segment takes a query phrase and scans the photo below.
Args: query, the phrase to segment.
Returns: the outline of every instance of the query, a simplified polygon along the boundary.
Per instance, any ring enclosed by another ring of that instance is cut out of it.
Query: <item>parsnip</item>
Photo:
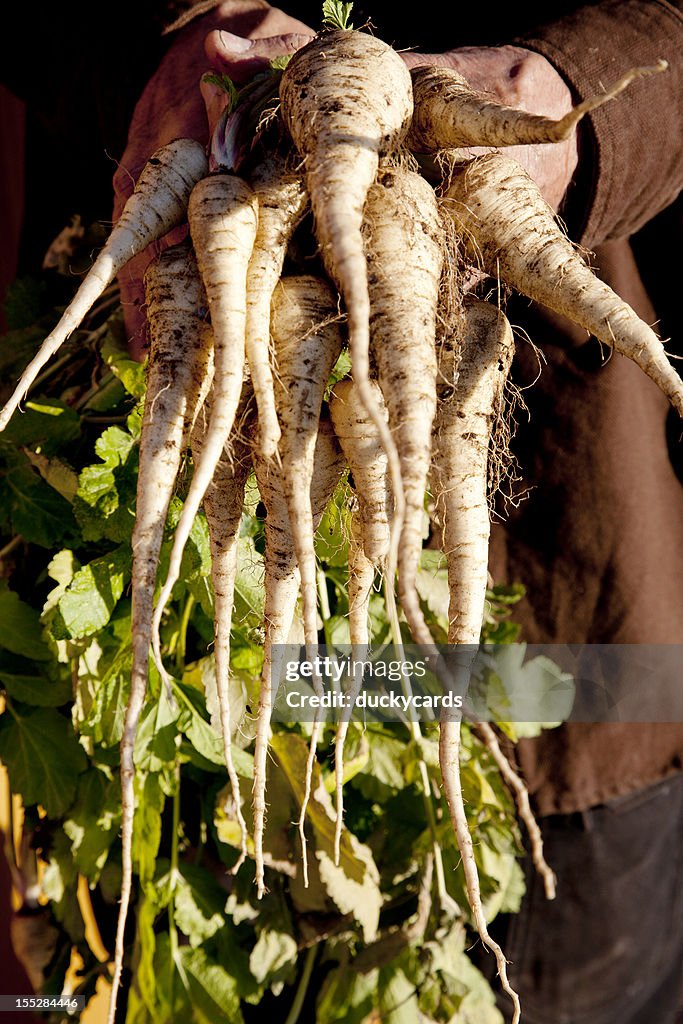
[[[543,200],[534,182],[516,162],[497,151],[468,162],[452,179],[444,200],[444,208],[467,248],[471,260],[519,291],[580,325],[609,347],[633,360],[659,387],[683,417],[683,382],[668,361],[662,343],[651,328],[603,282],[595,276],[557,225],[553,212]]]
[[[383,171],[368,192],[364,220],[370,302],[371,345],[388,414],[388,421],[399,455],[405,506],[398,557],[399,591],[402,606],[415,642],[431,645],[433,641],[421,611],[415,583],[422,547],[425,491],[430,461],[432,423],[436,408],[436,357],[435,346],[436,316],[444,246],[436,199],[431,186],[415,172],[400,169]]]
[[[280,277],[288,243],[306,208],[307,200],[302,178],[290,168],[287,154],[280,150],[269,154],[255,166],[249,175],[249,181],[257,198],[259,212],[258,227],[247,275],[247,308],[246,353],[257,402],[259,443],[264,456],[270,457],[276,454],[280,433],[275,406],[271,360],[270,329],[271,302],[276,284]]]
[[[133,753],[138,724],[146,694],[155,584],[160,551],[168,509],[172,497],[183,451],[198,408],[209,369],[212,338],[202,310],[205,300],[197,268],[188,243],[168,249],[148,268],[145,279],[151,343],[146,396],[141,433],[135,526],[132,537],[133,558],[132,579],[132,632],[133,654],[130,697],[126,709],[121,747],[122,829],[122,881],[109,1021],[113,1022],[124,955],[124,932],[132,885],[132,833],[135,801]]]
[[[77,327],[102,293],[128,261],[184,221],[192,187],[207,174],[208,164],[203,147],[193,139],[179,139],[161,148],[150,158],[105,245],[59,322],[24,371],[13,394],[0,413],[0,431],[4,429],[12,415],[44,366]]]
[[[588,98],[559,120],[517,109],[498,103],[473,90],[465,78],[454,69],[435,65],[420,66],[412,70],[414,101],[414,110],[408,145],[417,152],[429,152],[466,147],[494,147],[556,143],[568,139],[583,117],[617,96],[636,79],[665,70],[668,66],[666,61],[660,61],[657,65],[635,68],[624,75],[603,94]]]
[[[290,527],[281,469],[274,460],[263,459],[256,445],[254,452],[254,463],[260,492],[267,511],[266,521],[265,586],[266,591],[264,661],[260,692],[258,718],[254,756],[253,810],[257,892],[260,899],[265,894],[263,835],[265,822],[266,760],[273,700],[280,675],[278,647],[286,643],[292,623],[299,586],[299,578],[294,543]],[[319,523],[323,513],[333,494],[343,471],[343,458],[328,417],[323,413],[319,424],[310,494],[314,530]],[[306,871],[306,848],[304,840],[302,847],[303,864]],[[310,783],[303,802],[304,809],[310,793]]]
[[[161,617],[179,575],[183,551],[195,518],[231,431],[242,388],[245,347],[247,270],[256,234],[258,215],[256,197],[248,185],[233,174],[219,174],[203,179],[192,192],[188,210],[192,238],[209,304],[214,338],[214,391],[212,413],[202,450],[176,531],[166,579],[156,604],[153,623],[153,646],[155,661],[162,676],[166,677],[161,657],[159,631]]]
[[[466,691],[483,623],[488,567],[489,516],[487,487],[492,431],[503,397],[503,391],[513,355],[514,344],[511,329],[504,315],[488,304],[473,301],[466,306],[463,348],[456,387],[440,405],[435,422],[432,488],[437,511],[442,524],[450,594],[448,643],[462,646],[450,657],[451,684],[456,693]],[[463,802],[459,763],[461,712],[443,708],[440,723],[439,755],[444,792],[462,859],[468,897],[475,923],[483,942],[496,956],[499,976],[514,1005],[513,1024],[517,1024],[520,1015],[519,998],[508,982],[504,952],[489,935],[481,900],[477,866]],[[444,377],[450,376],[450,368],[445,368]],[[444,358],[453,361],[449,350]]]

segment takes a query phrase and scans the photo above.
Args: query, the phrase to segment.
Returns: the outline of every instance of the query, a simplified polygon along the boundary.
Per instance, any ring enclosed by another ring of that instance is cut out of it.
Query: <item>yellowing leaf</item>
[[[342,833],[339,867],[334,864],[334,848],[335,814],[330,797],[324,785],[317,763],[314,767],[310,799],[307,814],[313,829],[315,849],[320,875],[329,896],[342,913],[351,913],[362,928],[365,941],[371,941],[377,930],[382,899],[379,887],[379,874],[369,849],[347,830]],[[308,749],[304,740],[296,734],[275,733],[272,740],[272,747],[300,807],[303,799]]]

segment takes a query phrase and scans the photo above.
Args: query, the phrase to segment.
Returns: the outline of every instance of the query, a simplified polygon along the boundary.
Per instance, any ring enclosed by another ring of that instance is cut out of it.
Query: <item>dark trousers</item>
[[[502,916],[491,924],[491,933],[501,944],[509,961],[509,979],[520,994],[524,1024],[675,1024],[683,996],[683,772],[644,791],[582,813],[550,816],[541,820],[547,860],[558,875],[558,898],[548,902],[528,857],[526,869],[527,892],[519,915]],[[494,958],[478,944],[475,960],[499,993]],[[507,1021],[511,1020],[509,1000],[501,992],[497,1002]]]

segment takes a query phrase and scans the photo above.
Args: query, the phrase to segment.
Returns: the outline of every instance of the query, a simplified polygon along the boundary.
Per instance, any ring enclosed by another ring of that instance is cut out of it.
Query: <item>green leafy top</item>
[[[276,72],[285,70],[292,58],[293,54],[289,53],[272,58],[269,63],[272,71]]]
[[[193,527],[178,584],[161,627],[162,652],[173,677],[171,705],[152,665],[135,747],[137,805],[134,824],[135,940],[131,944],[127,1024],[171,1024],[175,1020],[236,1024],[263,998],[291,1007],[294,985],[317,993],[317,1024],[359,1024],[378,1006],[388,1024],[418,1019],[502,1024],[489,988],[466,957],[466,887],[456,840],[439,790],[438,725],[427,721],[418,740],[402,724],[350,722],[345,769],[345,823],[339,864],[334,864],[334,765],[330,727],[316,759],[308,817],[310,885],[302,886],[298,835],[290,823],[298,817],[310,730],[305,723],[274,723],[267,779],[270,807],[264,839],[270,893],[256,901],[250,860],[231,881],[227,906],[223,870],[236,862],[241,840],[219,732],[207,523],[200,513]],[[49,900],[58,946],[43,989],[61,993],[73,946],[85,965],[75,991],[89,999],[107,968],[87,941],[78,888],[79,874],[86,877],[101,935],[113,935],[121,880],[119,748],[130,690],[132,646],[130,537],[134,518],[144,369],[127,354],[120,312],[88,336],[93,352],[84,361],[80,345],[70,352],[0,439],[0,562],[0,759],[24,805],[24,840],[46,863],[43,892]],[[263,522],[252,477],[239,542],[229,695],[234,755],[246,815],[249,811],[253,759],[249,751],[263,663]],[[478,830],[475,850],[487,916],[517,909],[523,882],[517,859],[522,849],[511,799],[491,758],[468,728],[463,730],[463,785],[468,817]],[[348,641],[347,549],[351,515],[347,488],[340,486],[316,537],[320,571],[329,606],[323,625],[327,642]],[[555,695],[559,677],[544,660],[517,666],[513,650],[489,668],[503,711],[527,693]],[[446,636],[448,594],[446,560],[437,552],[425,551],[418,581],[424,614],[435,636]],[[490,592],[486,640],[504,643],[516,636],[509,614],[522,591],[498,586]],[[447,902],[435,886],[422,933],[411,927],[436,843],[441,847]],[[169,514],[158,574],[164,577],[189,475],[183,470]],[[382,598],[372,594],[372,636],[381,643],[390,631]],[[326,8],[346,26],[350,5],[327,0]],[[517,689],[511,696],[501,684],[512,668]],[[346,356],[336,365],[334,380],[349,370]],[[232,97],[232,82],[214,76]],[[453,899],[463,914],[451,917]]]
[[[354,26],[349,20],[353,4],[342,0],[323,0],[323,5],[322,9],[323,17],[322,22],[324,27],[343,30],[352,30]]]
[[[215,85],[226,93],[229,98],[229,112],[233,111],[238,103],[239,91],[232,79],[226,74],[221,74],[214,72],[210,72],[202,75],[202,82]]]

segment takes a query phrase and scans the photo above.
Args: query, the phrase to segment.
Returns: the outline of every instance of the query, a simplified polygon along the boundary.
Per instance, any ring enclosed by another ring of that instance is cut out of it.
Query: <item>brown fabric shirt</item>
[[[524,581],[528,591],[521,613],[526,641],[534,642],[683,644],[683,489],[673,467],[680,458],[680,427],[657,388],[630,362],[616,355],[602,368],[596,341],[583,345],[585,333],[539,307],[525,308],[517,301],[511,309],[547,358],[538,382],[525,395],[531,418],[520,427],[516,446],[531,493],[503,526],[493,527],[492,566],[494,578]],[[588,6],[519,42],[544,54],[565,76],[581,100],[634,66],[652,64],[662,57],[670,61],[668,72],[641,81],[592,116],[588,153],[583,153],[584,177],[567,207],[582,220],[576,239],[594,249],[597,272],[649,323],[655,323],[676,296],[661,294],[661,309],[652,307],[628,238],[669,205],[659,219],[659,232],[673,248],[645,251],[648,276],[656,281],[658,269],[682,250],[680,206],[671,206],[683,184],[683,138],[682,89],[683,18],[679,4],[613,0]],[[649,785],[683,768],[683,724],[576,724],[570,724],[519,745],[517,756],[541,814],[585,809]],[[529,346],[518,345],[517,381],[528,384],[538,375],[538,363]],[[671,446],[667,446],[667,416],[671,424]]]

